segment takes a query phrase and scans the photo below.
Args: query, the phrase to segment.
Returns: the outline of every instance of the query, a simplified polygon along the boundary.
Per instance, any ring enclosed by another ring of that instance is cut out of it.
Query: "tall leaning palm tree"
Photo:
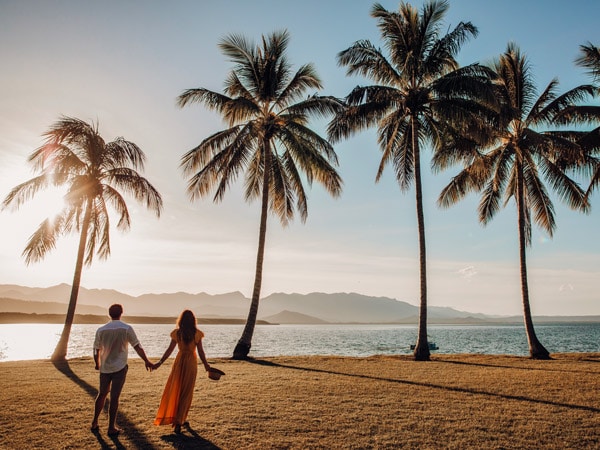
[[[66,190],[64,208],[52,219],[44,220],[30,238],[23,253],[27,265],[42,260],[47,253],[55,248],[57,239],[61,236],[75,232],[79,233],[79,242],[71,293],[63,331],[52,357],[53,362],[66,359],[68,343],[76,307],[83,265],[91,265],[94,255],[105,260],[110,254],[109,223],[108,204],[116,211],[119,217],[117,228],[124,231],[130,228],[130,215],[122,193],[129,194],[155,212],[159,217],[162,207],[162,199],[158,192],[137,170],[143,169],[145,155],[138,146],[122,138],[106,143],[99,134],[97,125],[89,124],[76,118],[62,117],[44,134],[46,142],[27,158],[39,174],[35,177],[13,188],[2,203],[4,207],[12,205],[17,208],[41,190],[51,185],[64,186]]]
[[[245,197],[247,201],[261,198],[261,214],[255,276],[250,310],[242,335],[233,352],[233,359],[244,359],[248,357],[257,317],[261,287],[268,213],[274,213],[285,227],[297,210],[303,222],[307,217],[307,201],[303,178],[310,184],[315,180],[323,185],[330,194],[338,196],[341,191],[342,182],[334,167],[337,157],[331,144],[308,127],[308,120],[311,115],[323,116],[333,113],[340,107],[341,103],[334,98],[303,95],[308,90],[322,89],[321,83],[312,64],[303,65],[294,73],[285,55],[289,39],[287,30],[262,37],[262,44],[258,46],[239,35],[231,35],[224,38],[219,45],[223,53],[235,64],[225,83],[224,93],[219,93],[203,88],[185,90],[177,99],[181,107],[196,101],[221,114],[229,127],[208,137],[182,157],[181,165],[185,174],[189,175],[188,192],[192,200],[205,196],[214,188],[214,202],[222,200],[228,186],[245,170]]]
[[[487,71],[482,66],[474,65],[460,68],[455,57],[464,42],[477,34],[477,29],[469,22],[462,22],[445,34],[442,21],[449,7],[447,1],[430,1],[419,11],[409,4],[402,2],[397,12],[386,11],[379,3],[372,7],[370,15],[376,19],[387,54],[367,40],[356,41],[352,46],[338,54],[338,64],[347,67],[347,75],[361,75],[373,81],[375,85],[355,87],[346,98],[347,108],[335,116],[328,128],[330,139],[334,142],[370,127],[377,126],[379,146],[383,154],[376,177],[378,182],[387,163],[392,165],[401,190],[406,192],[414,182],[419,245],[420,289],[420,307],[418,335],[414,353],[415,360],[429,360],[430,352],[427,337],[427,289],[425,224],[423,210],[421,156],[423,147],[430,145],[434,150],[445,145],[445,135],[460,133],[463,128],[477,129],[478,118],[485,109],[476,99],[485,98],[490,86]]]
[[[471,191],[483,191],[479,206],[479,220],[486,225],[501,208],[513,200],[516,204],[520,263],[520,275],[524,320],[529,347],[530,356],[535,359],[549,359],[549,353],[536,336],[531,313],[527,272],[526,249],[531,243],[532,220],[551,237],[555,228],[554,208],[546,186],[550,187],[572,209],[586,212],[590,209],[584,192],[575,181],[568,176],[567,171],[585,163],[585,154],[572,137],[572,133],[556,125],[565,125],[564,111],[571,109],[580,101],[594,92],[591,86],[579,86],[560,95],[557,94],[558,81],[553,79],[538,97],[529,64],[516,45],[510,43],[507,49],[492,66],[498,77],[496,81],[497,96],[500,101],[499,126],[493,131],[494,137],[492,144],[464,156],[465,167],[440,194],[439,203],[443,208],[454,204]],[[441,167],[456,161],[454,156],[440,153],[434,162]],[[556,129],[543,131],[547,127]]]

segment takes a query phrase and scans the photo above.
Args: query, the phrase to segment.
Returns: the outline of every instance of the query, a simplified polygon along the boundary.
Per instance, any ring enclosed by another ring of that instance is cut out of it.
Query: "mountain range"
[[[417,306],[391,298],[367,296],[355,293],[321,293],[299,294],[275,293],[261,299],[258,318],[271,323],[290,324],[351,323],[399,323],[416,324],[419,310]],[[123,305],[126,316],[175,317],[184,309],[192,309],[199,318],[219,318],[246,319],[250,302],[242,293],[236,292],[214,295],[203,293],[194,294],[183,292],[155,294],[144,294],[136,297],[110,289],[88,289],[80,287],[76,313],[83,314],[106,316],[108,307],[115,302]],[[11,312],[45,314],[65,314],[70,292],[70,285],[62,284],[45,288],[38,288],[13,285],[0,285],[0,313]],[[430,306],[428,310],[428,322],[433,323],[457,323],[522,322],[521,317],[493,316],[456,310],[452,308]],[[536,317],[538,321],[600,321],[600,316],[560,317],[546,317]]]

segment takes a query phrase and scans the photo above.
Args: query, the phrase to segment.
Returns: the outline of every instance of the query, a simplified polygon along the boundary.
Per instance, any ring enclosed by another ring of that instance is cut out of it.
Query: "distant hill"
[[[366,296],[356,293],[321,293],[299,294],[275,293],[261,299],[258,319],[274,323],[310,323],[397,323],[416,324],[419,312],[418,306],[391,298]],[[106,316],[109,304],[119,303],[124,306],[125,316],[176,317],[183,309],[192,309],[199,319],[206,318],[221,319],[225,318],[246,320],[250,301],[240,292],[213,295],[201,292],[194,294],[184,292],[153,294],[145,294],[135,297],[114,290],[102,289],[88,289],[80,288],[76,313]],[[0,285],[0,312],[16,312],[46,314],[65,314],[71,287],[65,284],[45,288],[34,288],[15,285]],[[483,314],[456,310],[451,307],[428,307],[428,319],[429,323],[464,324],[497,323],[523,323],[520,316],[508,317],[488,316]],[[558,317],[536,317],[537,322],[600,322],[600,316]]]
[[[60,314],[64,315],[66,312],[66,304],[57,302],[37,301],[20,300],[12,298],[0,298],[0,313],[53,314]],[[106,308],[88,305],[77,305],[77,313],[84,314],[101,315],[107,318],[107,312]]]
[[[329,323],[318,318],[299,313],[294,312],[286,310],[274,315],[265,317],[263,319],[270,323],[285,324],[324,324]]]

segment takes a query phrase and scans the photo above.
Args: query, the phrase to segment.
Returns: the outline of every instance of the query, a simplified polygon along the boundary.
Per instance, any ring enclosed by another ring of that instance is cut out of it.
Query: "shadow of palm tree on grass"
[[[366,375],[338,372],[330,370],[307,367],[296,366],[255,359],[248,359],[247,362],[260,365],[278,368],[282,368],[342,376],[394,383],[443,390],[468,394],[500,398],[508,400],[521,401],[579,410],[600,413],[600,408],[583,405],[572,404],[532,398],[524,396],[503,394],[476,389],[464,388],[452,386],[447,386],[425,382],[379,377],[370,375]]]
[[[596,375],[597,372],[581,370],[573,370],[561,368],[559,369],[552,368],[534,367],[524,367],[514,366],[495,364],[477,363],[462,361],[445,360],[441,359],[436,359],[435,362],[450,364],[495,368],[508,369],[522,370],[527,371],[533,371],[556,372],[562,373],[566,372],[573,373],[579,373]],[[590,362],[599,362],[594,360],[583,360]]]

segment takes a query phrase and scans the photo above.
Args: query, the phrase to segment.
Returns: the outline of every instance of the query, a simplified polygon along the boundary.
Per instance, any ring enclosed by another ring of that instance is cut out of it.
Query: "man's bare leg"
[[[91,426],[92,431],[96,431],[98,428],[98,420],[101,413],[104,407],[106,399],[110,390],[111,384],[109,377],[103,377],[101,373],[100,380],[100,385],[98,393],[95,402],[94,413],[94,417]]]
[[[110,392],[109,415],[109,421],[108,434],[118,434],[121,430],[117,427],[116,422],[120,396],[125,382],[127,373],[128,367],[125,367],[118,376],[114,376],[112,382]]]

